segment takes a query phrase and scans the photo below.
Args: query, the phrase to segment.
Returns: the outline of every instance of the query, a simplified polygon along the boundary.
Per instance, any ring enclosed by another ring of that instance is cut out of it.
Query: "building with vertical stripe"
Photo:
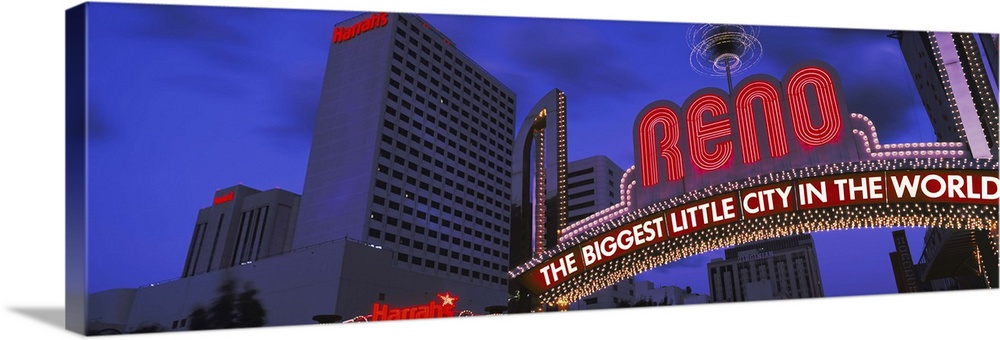
[[[824,293],[816,251],[810,234],[797,235],[749,243],[726,249],[724,259],[714,259],[708,263],[709,294],[714,302],[759,301],[764,300],[822,297]]]

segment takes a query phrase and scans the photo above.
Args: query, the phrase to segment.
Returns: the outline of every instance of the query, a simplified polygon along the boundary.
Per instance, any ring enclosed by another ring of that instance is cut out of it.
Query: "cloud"
[[[246,8],[228,8],[224,10],[210,7],[172,6],[160,6],[123,6],[116,9],[124,12],[117,15],[124,15],[135,20],[134,23],[139,24],[138,29],[127,32],[128,35],[140,37],[144,39],[157,39],[181,41],[186,43],[191,42],[207,42],[229,44],[233,43],[246,44],[250,41],[249,36],[246,31],[239,30],[236,25],[229,23],[237,18],[252,16],[254,9]]]
[[[271,115],[274,119],[255,128],[255,131],[271,141],[271,144],[290,151],[308,150],[308,144],[312,136],[319,104],[321,83],[317,77],[299,76],[289,76],[281,82],[281,86],[277,91],[273,111]]]
[[[568,20],[548,20],[544,21],[530,21],[523,25],[510,25],[499,36],[500,51],[525,74],[555,80],[561,84],[571,84],[583,91],[610,94],[619,94],[641,91],[648,87],[638,70],[628,66],[626,56],[607,39],[595,22]],[[609,26],[613,29],[620,29],[620,26]]]

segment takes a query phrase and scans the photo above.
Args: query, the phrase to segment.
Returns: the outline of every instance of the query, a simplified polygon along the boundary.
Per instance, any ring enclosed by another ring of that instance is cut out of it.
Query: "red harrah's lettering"
[[[216,205],[231,201],[234,199],[235,192],[234,191],[230,191],[230,192],[222,196],[216,197],[214,199],[212,204]]]
[[[830,72],[820,67],[808,66],[795,71],[787,80],[783,90],[770,80],[757,80],[746,83],[729,95],[713,89],[707,89],[691,97],[682,109],[671,103],[651,107],[643,113],[636,126],[639,168],[644,188],[658,185],[664,175],[667,181],[677,181],[685,177],[685,162],[690,161],[697,172],[711,172],[731,166],[735,158],[746,164],[758,162],[761,158],[756,115],[763,115],[768,152],[772,160],[789,154],[789,137],[785,127],[786,120],[790,120],[791,134],[804,148],[813,148],[836,142],[844,126],[836,85]]]
[[[388,22],[388,17],[386,13],[382,12],[383,13],[374,13],[368,18],[355,24],[350,27],[339,27],[335,28],[332,39],[332,43],[338,43],[346,41],[364,32],[366,32],[372,29],[385,26]]]
[[[427,305],[397,308],[391,308],[387,305],[384,305],[377,302],[373,304],[371,317],[371,321],[397,320],[414,319],[429,318],[450,317],[454,316],[454,311],[455,303],[459,298],[450,295],[450,292],[443,295],[439,294],[437,296],[443,301],[440,304],[436,301],[430,301]]]

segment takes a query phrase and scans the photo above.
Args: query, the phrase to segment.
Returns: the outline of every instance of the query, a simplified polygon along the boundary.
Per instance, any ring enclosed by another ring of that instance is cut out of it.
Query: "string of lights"
[[[540,297],[548,303],[584,296],[603,287],[646,270],[689,256],[746,242],[800,233],[847,229],[906,226],[967,228],[978,230],[996,229],[997,206],[914,203],[893,203],[891,204],[848,206],[794,212],[763,217],[708,229],[662,242],[635,252],[618,261],[613,261],[558,285]],[[581,232],[539,256],[511,270],[509,274],[514,278],[570,248],[588,241],[600,234],[643,218],[698,200],[731,192],[780,182],[843,174],[898,170],[962,169],[969,170],[997,170],[997,160],[962,158],[923,157],[919,158],[877,159],[855,162],[848,162],[797,169],[767,174],[691,192],[633,211],[627,209],[609,210],[608,216],[617,216],[607,222]],[[914,143],[908,147],[928,147],[927,143]],[[908,148],[905,144],[891,148]],[[954,147],[958,144],[953,143],[945,146]],[[698,241],[690,241],[697,236]],[[628,191],[623,196],[632,194]]]

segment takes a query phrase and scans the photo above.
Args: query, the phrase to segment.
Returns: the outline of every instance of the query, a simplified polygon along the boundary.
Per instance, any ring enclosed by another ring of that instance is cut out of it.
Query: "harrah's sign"
[[[382,27],[388,24],[388,14],[383,12],[381,13],[375,13],[366,19],[356,23],[349,27],[336,27],[333,32],[332,43],[340,43],[349,40],[362,33],[372,30],[372,29]]]
[[[398,320],[449,317],[454,316],[454,311],[455,303],[459,297],[451,296],[449,292],[443,295],[438,293],[438,297],[442,300],[440,304],[436,301],[432,301],[425,305],[399,308],[391,308],[386,304],[374,303],[372,308],[371,321]]]

